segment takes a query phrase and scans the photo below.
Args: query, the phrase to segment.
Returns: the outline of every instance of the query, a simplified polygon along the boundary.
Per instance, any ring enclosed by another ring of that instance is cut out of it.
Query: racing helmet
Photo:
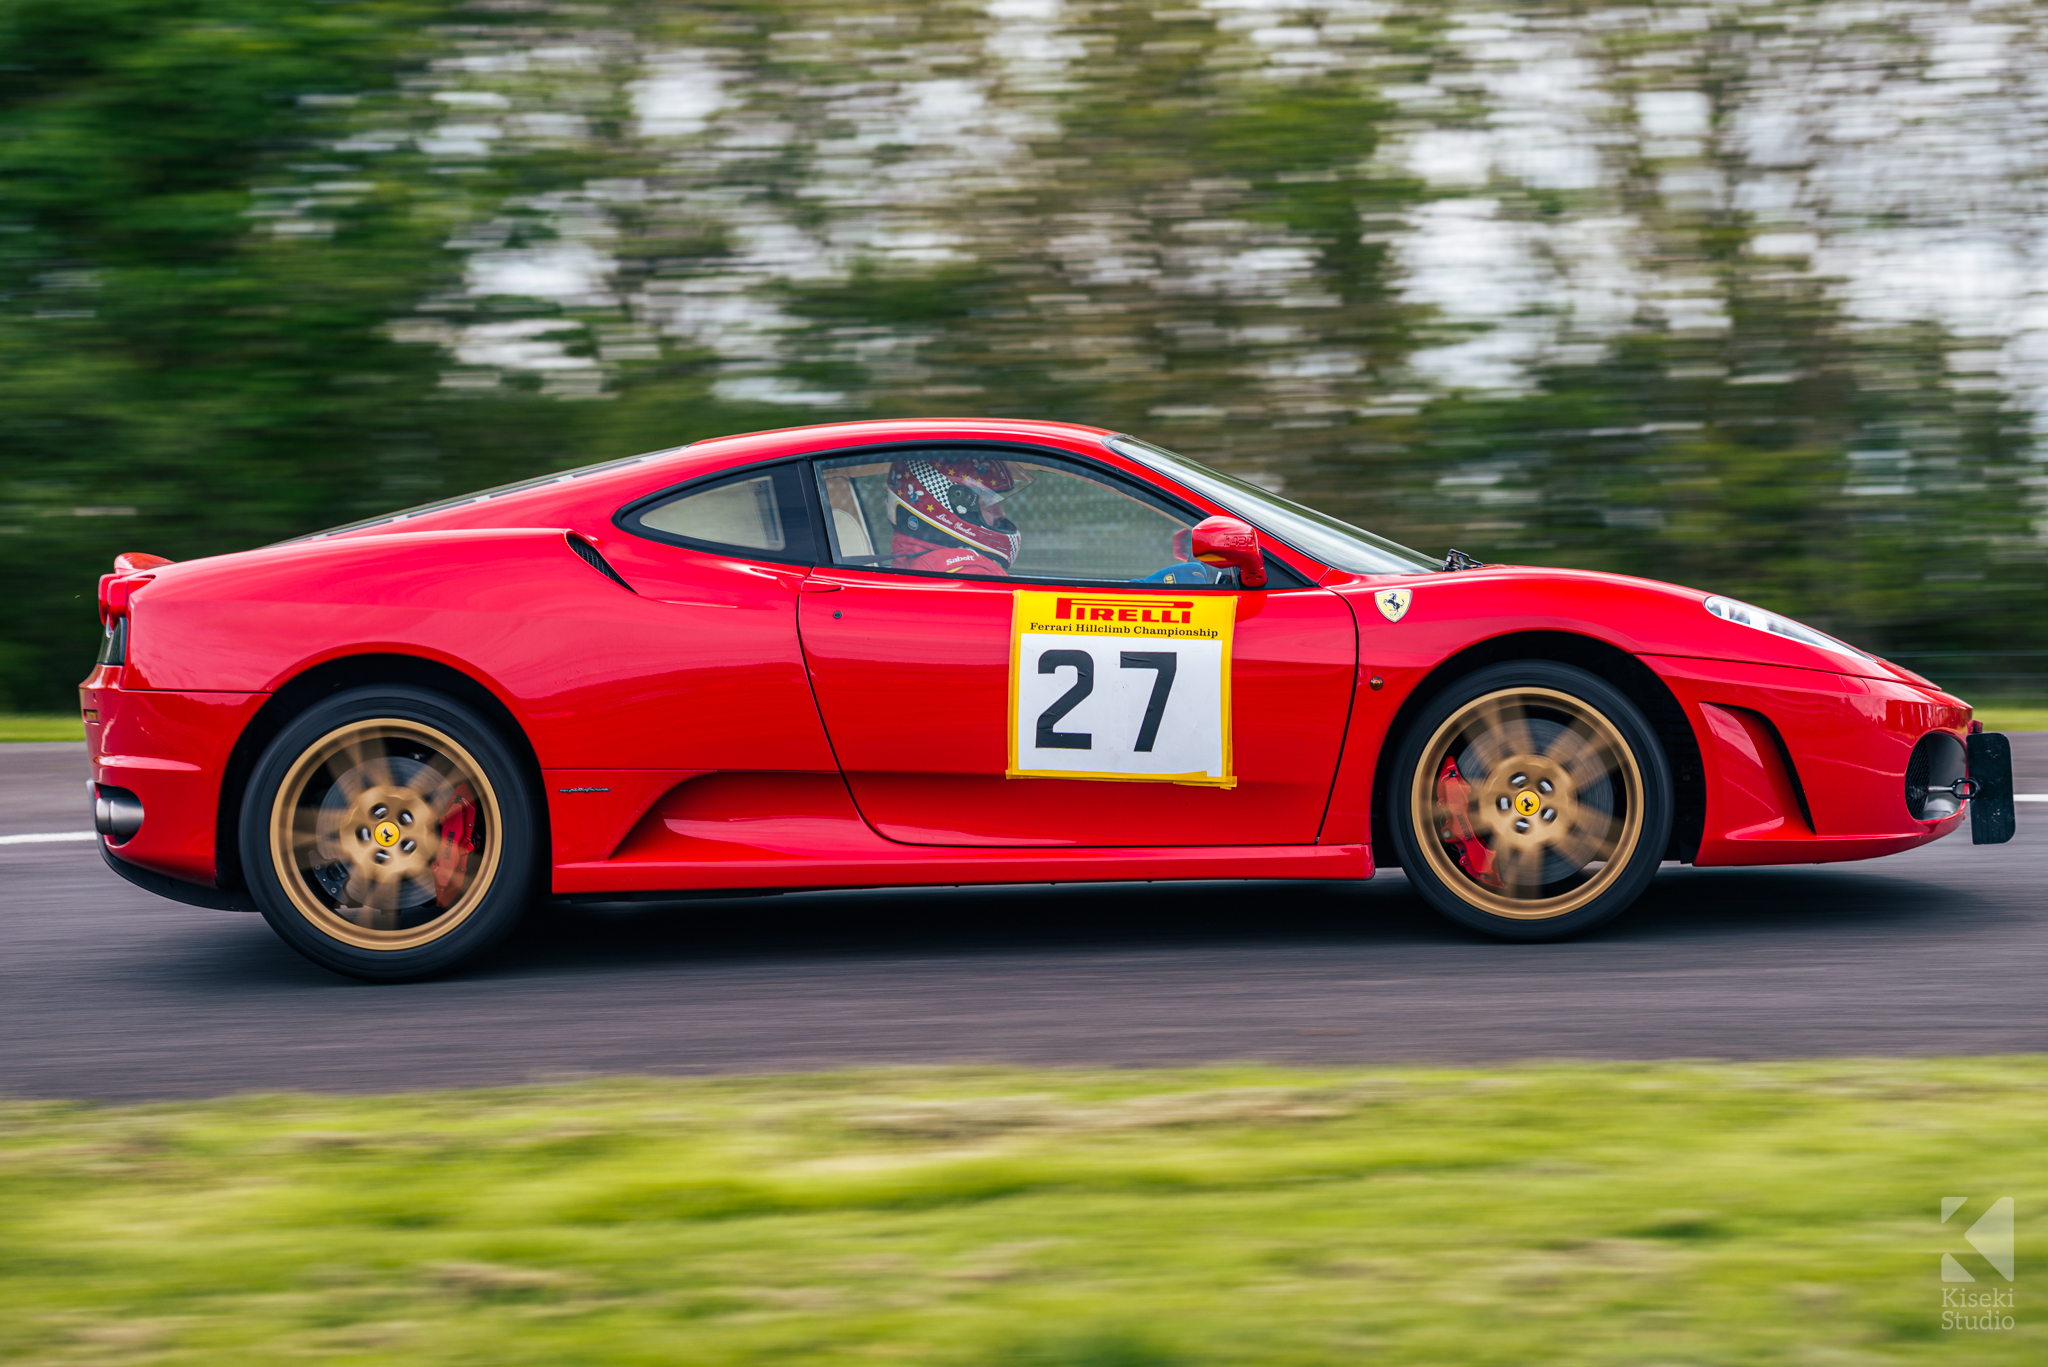
[[[1031,476],[1004,460],[974,456],[955,457],[935,454],[894,461],[888,479],[893,525],[901,538],[934,549],[965,548],[994,563],[1006,572],[1019,554],[1022,538],[1017,526],[1000,512],[1002,499],[1031,482]]]

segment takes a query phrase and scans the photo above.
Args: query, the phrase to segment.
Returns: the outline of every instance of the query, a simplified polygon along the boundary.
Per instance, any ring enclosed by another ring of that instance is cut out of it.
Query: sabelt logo
[[[1174,624],[1191,624],[1194,600],[1172,600],[1168,601],[1096,598],[1062,597],[1056,599],[1055,620],[1082,622]]]

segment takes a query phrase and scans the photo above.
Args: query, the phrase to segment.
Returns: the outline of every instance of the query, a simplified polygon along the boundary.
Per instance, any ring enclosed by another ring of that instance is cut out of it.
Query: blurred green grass
[[[1994,703],[1976,707],[1972,715],[1982,722],[1988,731],[2025,731],[2048,730],[2048,705],[2035,705]]]
[[[0,742],[80,741],[84,740],[82,719],[77,714],[14,714],[0,713]]]
[[[2025,1304],[2012,1331],[1961,1335],[1941,1329],[1940,1253],[1957,1253],[1989,1289],[2006,1285],[1962,1240],[1962,1227],[1995,1197],[2016,1196],[2024,1257],[2048,1188],[2037,1154],[2048,1115],[2048,1058],[1751,1064],[1538,1065],[1493,1069],[1062,1071],[974,1069],[707,1080],[625,1079],[480,1092],[365,1098],[274,1096],[122,1108],[24,1101],[0,1106],[0,1360],[192,1363],[310,1358],[349,1363],[865,1363],[893,1360],[956,1364],[1706,1363],[2042,1361],[2048,1334]],[[1969,1195],[1963,1218],[1940,1224],[1940,1199]]]

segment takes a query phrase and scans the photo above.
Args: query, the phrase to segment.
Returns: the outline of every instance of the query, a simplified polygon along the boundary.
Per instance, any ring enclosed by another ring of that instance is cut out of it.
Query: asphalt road
[[[368,986],[333,976],[296,957],[256,916],[181,907],[132,888],[105,869],[90,842],[0,843],[0,1094],[126,1100],[282,1090],[371,1091],[512,1083],[593,1074],[796,1070],[847,1065],[988,1061],[1146,1066],[1240,1059],[1297,1063],[2048,1052],[2048,804],[2022,804],[2020,836],[2004,847],[1971,847],[1964,831],[1923,850],[1871,863],[1770,870],[1667,870],[1635,909],[1587,939],[1559,945],[1510,947],[1470,936],[1427,912],[1396,873],[1359,884],[1208,884],[819,894],[620,909],[546,910],[466,975],[424,985]],[[80,830],[84,803],[82,746],[0,745],[0,835]],[[2021,792],[2048,792],[2048,732],[2014,737]]]

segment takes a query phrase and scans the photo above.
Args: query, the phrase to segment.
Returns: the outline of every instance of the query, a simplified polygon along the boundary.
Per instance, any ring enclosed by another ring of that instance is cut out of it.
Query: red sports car
[[[2010,751],[1929,681],[1774,613],[1686,588],[1613,575],[1427,557],[1135,438],[1088,426],[994,419],[862,422],[742,435],[583,468],[251,551],[184,563],[124,554],[100,586],[106,648],[82,690],[97,824],[108,863],[131,882],[188,904],[259,911],[293,947],[332,970],[398,980],[445,970],[499,940],[535,895],[607,900],[704,891],[1146,879],[1362,879],[1395,864],[1437,910],[1491,935],[1534,941],[1585,931],[1628,906],[1665,860],[1731,865],[1834,861],[1888,854],[1939,839],[1969,814],[1979,842],[2011,835]]]

